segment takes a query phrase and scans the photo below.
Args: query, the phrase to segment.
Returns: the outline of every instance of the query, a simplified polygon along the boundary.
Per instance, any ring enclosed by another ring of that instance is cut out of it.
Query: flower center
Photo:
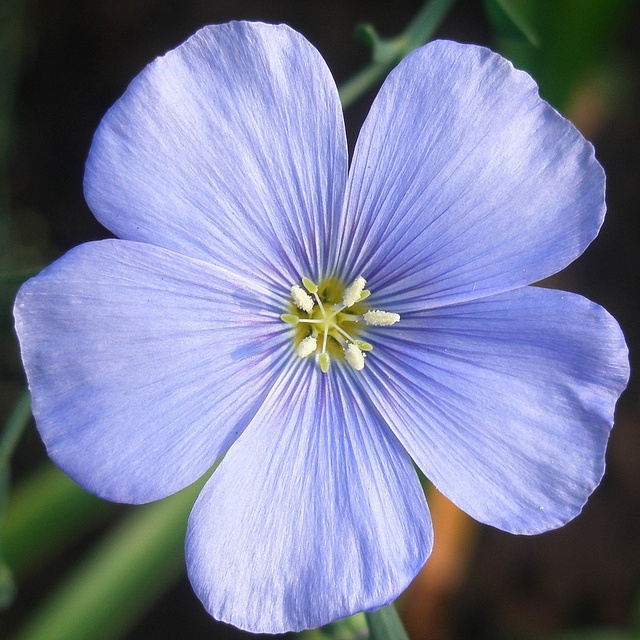
[[[295,327],[294,342],[295,352],[298,357],[305,358],[315,355],[322,372],[327,373],[332,359],[344,359],[355,371],[364,369],[366,353],[372,351],[373,345],[359,338],[366,325],[391,326],[400,320],[400,314],[376,310],[370,310],[364,302],[371,293],[365,289],[366,281],[361,275],[349,286],[344,288],[338,280],[331,278],[316,284],[308,278],[302,278],[302,286],[294,284],[291,288],[290,313],[281,314],[281,320]]]

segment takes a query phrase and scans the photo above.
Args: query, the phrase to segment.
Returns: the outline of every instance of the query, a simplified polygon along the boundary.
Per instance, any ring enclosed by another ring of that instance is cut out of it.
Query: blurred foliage
[[[30,419],[31,411],[29,394],[25,391],[7,420],[3,430],[0,434],[0,524],[3,520],[5,508],[10,492],[10,463],[17,444]],[[15,596],[15,585],[11,568],[8,563],[4,561],[3,556],[7,548],[3,545],[3,552],[0,556],[0,609],[7,607],[12,603]]]
[[[14,265],[15,257],[10,240],[10,227],[11,223],[9,189],[8,165],[12,135],[12,123],[17,80],[22,50],[22,24],[25,4],[20,0],[4,0],[0,5],[0,274],[5,272]],[[0,288],[0,303],[3,307],[0,312],[6,307],[7,299],[4,291]]]
[[[16,593],[16,589],[12,571],[8,563],[7,564],[0,553],[0,610],[9,606],[13,603]],[[5,505],[8,497],[9,481],[9,471],[8,466],[0,466],[0,523],[4,515]]]
[[[117,506],[99,499],[83,490],[61,471],[47,462],[19,482],[12,491],[6,512],[6,521],[2,531],[2,549],[18,579],[23,580],[41,570],[118,510]]]
[[[4,0],[0,5],[0,84],[0,144],[0,166],[4,168],[7,162],[9,145],[12,129],[11,125],[14,105],[15,93],[14,89],[17,79],[22,51],[22,25],[24,17],[25,3],[21,0]]]
[[[11,224],[9,190],[8,167],[15,93],[21,54],[21,27],[25,4],[20,0],[5,0],[0,6],[0,275],[13,266],[13,256],[10,239]],[[17,442],[30,414],[28,404],[25,412],[22,402],[9,416],[6,426],[0,426],[0,524],[1,524],[10,490],[10,461]],[[0,552],[0,609],[10,605],[15,595],[15,587],[12,572]],[[7,332],[4,318],[13,298],[13,290],[0,280],[0,341]],[[0,359],[5,349],[0,343]]]
[[[518,67],[527,70],[538,82],[542,96],[561,111],[565,110],[576,87],[596,68],[606,62],[613,47],[618,30],[633,4],[633,0],[490,0],[488,15],[496,29],[498,49]],[[523,32],[530,34],[525,38],[519,37]]]
[[[49,598],[16,636],[16,640],[92,640],[121,637],[184,571],[184,540],[188,516],[194,502],[208,475],[170,498],[131,510],[74,569],[72,573],[50,594]]]
[[[492,23],[496,33],[501,36],[507,38],[512,38],[518,40],[526,40],[531,46],[538,47],[540,44],[540,40],[534,28],[527,17],[522,11],[517,0],[485,0],[485,8],[488,20]]]

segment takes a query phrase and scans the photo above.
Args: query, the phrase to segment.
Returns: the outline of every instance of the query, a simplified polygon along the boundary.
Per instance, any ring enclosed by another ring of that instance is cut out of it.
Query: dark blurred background
[[[123,92],[131,79],[152,59],[179,44],[202,25],[237,19],[285,22],[306,36],[323,53],[339,84],[370,61],[370,50],[353,35],[357,24],[370,21],[384,37],[399,33],[423,3],[418,1],[278,0],[265,1],[167,0],[24,1],[0,0],[0,26],[3,34],[0,85],[3,199],[0,267],[11,274],[45,265],[76,244],[110,235],[93,218],[82,197],[83,164],[95,129],[105,111]],[[638,377],[634,377],[620,403],[608,453],[607,474],[580,517],[562,529],[535,537],[516,537],[470,522],[439,497],[433,496],[437,536],[433,562],[400,604],[413,639],[546,638],[573,630],[586,639],[586,628],[631,629],[640,612],[640,437]],[[532,22],[540,42],[537,48],[511,34],[498,35],[479,0],[457,1],[436,36],[490,46],[511,57],[517,66],[528,68],[541,85],[541,92],[591,139],[608,176],[608,217],[600,236],[577,263],[550,281],[552,286],[578,292],[605,306],[620,321],[630,346],[633,371],[638,347],[639,288],[638,216],[640,203],[640,75],[639,4],[631,0],[542,0],[524,5],[535,6]],[[183,577],[127,633],[126,638],[236,638],[245,636],[208,618]],[[0,634],[11,634],[46,597],[48,591],[101,534],[99,527],[30,576],[17,576],[19,590],[13,607],[1,613]],[[8,279],[0,282],[0,419],[9,414],[25,383],[12,330],[11,302],[19,283]],[[32,424],[22,438],[11,465],[15,487],[46,459]],[[351,149],[376,90],[372,91],[345,111]]]

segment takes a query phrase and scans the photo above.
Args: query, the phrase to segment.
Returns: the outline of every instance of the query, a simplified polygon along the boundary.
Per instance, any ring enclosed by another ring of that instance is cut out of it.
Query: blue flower
[[[433,540],[429,512],[412,462],[449,498],[477,520],[510,532],[532,534],[561,526],[576,515],[601,479],[614,406],[628,379],[627,349],[617,323],[600,307],[574,294],[527,286],[560,270],[581,254],[597,234],[604,217],[604,175],[590,144],[539,96],[531,78],[488,49],[442,41],[430,43],[406,58],[387,78],[360,133],[350,170],[341,108],[334,82],[318,51],[287,26],[233,23],[205,28],[142,71],[98,126],[86,165],[85,196],[97,219],[119,238],[78,246],[23,286],[16,301],[16,322],[38,427],[52,459],[84,488],[110,500],[139,503],[160,499],[192,483],[228,452],[198,498],[189,521],[186,548],[188,572],[195,590],[212,616],[249,630],[271,632],[308,628],[395,600],[427,560]]]

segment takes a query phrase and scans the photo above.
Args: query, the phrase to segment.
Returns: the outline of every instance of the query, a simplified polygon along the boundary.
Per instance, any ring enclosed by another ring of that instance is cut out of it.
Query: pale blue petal
[[[110,500],[138,503],[164,497],[196,480],[236,438],[257,411],[289,350],[288,337],[277,314],[280,303],[256,283],[161,248],[127,241],[114,240],[82,245],[67,254],[21,288],[15,306],[16,326],[33,401],[35,419],[51,458],[81,486]]]
[[[397,598],[426,561],[431,547],[431,526],[424,496],[409,457],[377,414],[349,383],[353,373],[334,365],[330,374],[322,375],[313,363],[301,361],[277,382],[257,416],[229,452],[200,495],[190,518],[187,537],[187,569],[195,590],[212,616],[244,629],[271,633],[313,628],[348,614],[379,607]]]
[[[604,172],[594,157],[593,148],[569,122],[539,98],[535,83],[526,73],[515,70],[509,62],[484,48],[437,40],[411,54],[390,74],[377,97],[358,139],[348,184],[344,234],[341,247],[347,280],[363,274],[379,302],[397,311],[433,307],[501,292],[531,283],[560,270],[577,257],[596,236],[604,216]]]
[[[85,196],[98,220],[121,238],[147,242],[237,270],[264,282],[296,281],[304,275],[318,279],[330,249],[336,245],[333,220],[342,204],[347,167],[346,141],[340,103],[333,78],[319,53],[305,38],[284,25],[236,22],[203,28],[177,48],[147,66],[107,114],[96,132],[85,170]]]
[[[370,397],[420,468],[445,495],[478,520],[515,533],[536,533],[560,526],[577,515],[604,473],[605,448],[612,424],[615,403],[629,376],[627,349],[618,324],[603,308],[579,296],[559,291],[530,287],[474,302],[404,316],[398,325],[370,332],[374,347],[362,377]]]

